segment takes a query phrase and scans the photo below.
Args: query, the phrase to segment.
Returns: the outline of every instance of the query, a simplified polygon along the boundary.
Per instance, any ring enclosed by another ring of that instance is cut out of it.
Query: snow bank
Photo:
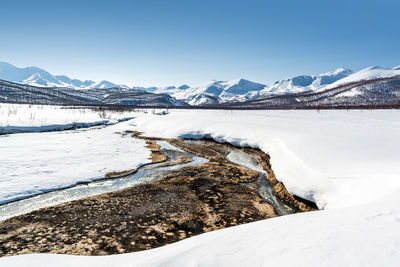
[[[0,103],[0,131],[7,129],[22,129],[25,127],[37,127],[44,126],[48,127],[52,126],[61,128],[63,127],[67,128],[73,124],[79,125],[90,124],[96,124],[108,122],[113,123],[124,118],[134,117],[137,112],[119,112],[107,110],[101,111],[96,111],[92,109],[84,108],[73,108],[57,106],[13,104],[8,104]],[[33,128],[32,131],[40,131],[39,128]]]
[[[316,201],[319,207],[330,209],[358,205],[371,202],[387,195],[400,187],[400,169],[399,158],[400,144],[398,140],[400,133],[400,111],[394,111],[272,111],[186,111],[173,111],[168,115],[162,117],[143,114],[136,118],[137,129],[148,135],[170,137],[211,137],[220,142],[226,141],[235,145],[257,147],[271,155],[271,162],[277,178],[283,182],[291,193]]]
[[[136,253],[108,256],[87,257],[83,256],[51,255],[25,255],[13,257],[0,258],[0,265],[5,266],[98,266],[144,266],[148,267],[165,266],[225,266],[229,267],[242,266],[383,266],[397,266],[400,261],[400,200],[400,191],[396,191],[393,195],[377,203],[355,208],[305,213],[279,217],[207,233],[159,248]]]
[[[106,173],[134,169],[148,162],[149,152],[145,147],[145,141],[131,138],[130,135],[123,136],[115,133],[133,129],[132,121],[126,121],[104,128],[57,132],[20,134],[0,136],[0,187],[0,204],[55,189],[71,186],[79,182],[95,180],[104,177]]]
[[[23,133],[43,132],[56,131],[70,130],[72,129],[87,128],[95,126],[103,125],[108,123],[112,123],[108,120],[101,120],[103,121],[99,121],[84,123],[79,123],[57,124],[53,125],[35,126],[6,126],[0,127],[0,135],[6,134]]]

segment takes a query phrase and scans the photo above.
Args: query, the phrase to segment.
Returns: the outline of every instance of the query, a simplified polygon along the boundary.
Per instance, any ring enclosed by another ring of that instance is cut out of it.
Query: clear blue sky
[[[98,0],[66,1],[14,0],[1,2],[0,9],[0,61],[5,61],[20,67],[33,66],[41,67],[54,74],[64,74],[74,78],[100,80],[104,79],[130,85],[179,85],[185,83],[194,85],[213,79],[229,80],[241,77],[269,84],[280,79],[302,74],[316,74],[332,70],[342,66],[356,70],[372,65],[391,67],[400,64],[400,0],[329,0],[219,1],[193,0],[179,1],[169,0],[151,1],[106,1]]]

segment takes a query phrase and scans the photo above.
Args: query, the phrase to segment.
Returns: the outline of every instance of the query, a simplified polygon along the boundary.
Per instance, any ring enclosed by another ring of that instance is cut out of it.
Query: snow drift
[[[397,152],[400,148],[400,143],[396,141],[400,133],[400,120],[399,111],[380,111],[375,111],[264,111],[173,111],[168,116],[159,117],[143,114],[136,118],[137,129],[148,135],[154,136],[199,138],[204,137],[210,137],[220,142],[228,142],[235,145],[244,146],[258,147],[271,156],[272,167],[278,179],[282,181],[291,193],[315,201],[320,208],[330,209],[358,205],[371,202],[388,194],[400,187],[400,166]]]

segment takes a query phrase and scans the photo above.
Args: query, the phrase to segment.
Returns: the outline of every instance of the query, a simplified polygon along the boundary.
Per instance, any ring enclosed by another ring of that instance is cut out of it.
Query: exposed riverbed
[[[41,252],[92,255],[101,255],[130,252],[162,246],[198,234],[227,227],[313,208],[294,199],[279,182],[275,181],[266,155],[257,150],[236,148],[210,141],[146,138],[134,132],[133,137],[146,139],[153,152],[153,162],[159,162],[140,167],[135,173],[123,177],[103,180],[48,193],[0,206],[0,220],[8,219],[0,223],[0,256]]]

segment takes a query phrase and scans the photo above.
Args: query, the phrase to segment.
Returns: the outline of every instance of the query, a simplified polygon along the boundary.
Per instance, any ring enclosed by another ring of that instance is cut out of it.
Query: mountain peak
[[[333,76],[341,74],[351,75],[349,74],[353,73],[353,71],[349,69],[342,67],[340,67],[332,71],[320,74],[319,76]]]
[[[17,68],[15,66],[7,62],[0,61],[0,67],[4,67],[2,66],[6,67],[10,67]]]
[[[188,85],[184,84],[180,86],[177,88],[183,90],[190,88]]]

